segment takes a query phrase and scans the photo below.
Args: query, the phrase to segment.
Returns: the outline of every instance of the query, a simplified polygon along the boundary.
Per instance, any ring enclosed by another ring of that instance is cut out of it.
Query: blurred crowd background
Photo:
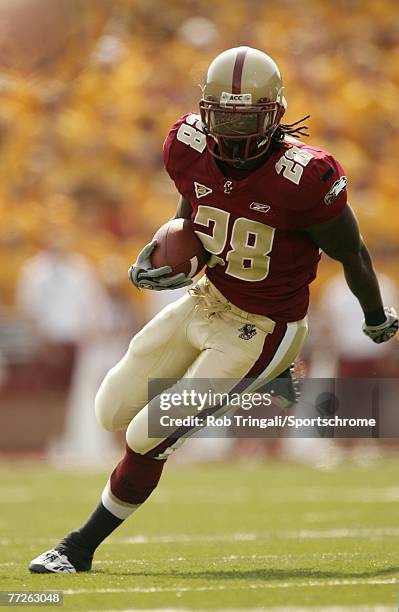
[[[309,114],[310,143],[330,150],[346,169],[350,199],[378,269],[387,303],[395,303],[398,277],[399,233],[397,162],[399,137],[399,35],[396,0],[164,0],[0,0],[0,403],[1,407],[0,452],[12,451],[58,453],[97,453],[99,448],[113,450],[110,438],[96,429],[92,414],[93,396],[105,372],[121,357],[132,334],[161,306],[161,297],[134,290],[127,280],[127,268],[157,228],[174,213],[177,200],[175,189],[162,166],[162,143],[174,121],[185,112],[197,110],[202,78],[211,59],[224,49],[242,44],[261,48],[273,57],[282,71],[288,105],[287,124]],[[308,373],[318,376],[399,376],[398,341],[387,347],[376,347],[361,337],[361,311],[337,275],[339,267],[324,257],[318,281],[313,285],[311,319],[313,330],[303,357]]]

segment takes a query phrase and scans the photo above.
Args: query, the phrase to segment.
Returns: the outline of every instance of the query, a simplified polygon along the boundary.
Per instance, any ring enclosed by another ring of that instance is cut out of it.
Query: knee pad
[[[186,437],[172,438],[157,440],[148,437],[148,431],[146,425],[143,421],[143,415],[137,415],[131,422],[128,427],[126,433],[126,441],[127,445],[131,450],[140,455],[150,457],[160,461],[164,460],[186,441]]]
[[[144,455],[154,446],[154,440],[148,437],[147,411],[142,411],[135,416],[130,423],[126,431],[126,443],[129,448],[137,454]]]

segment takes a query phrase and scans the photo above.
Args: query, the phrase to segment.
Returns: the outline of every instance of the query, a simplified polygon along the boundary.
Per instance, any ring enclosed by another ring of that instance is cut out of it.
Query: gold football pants
[[[148,419],[153,401],[148,403],[148,379],[180,379],[168,392],[180,392],[194,379],[227,380],[223,391],[231,390],[233,383],[245,378],[258,379],[245,390],[254,390],[277,376],[289,367],[299,353],[307,334],[307,319],[288,323],[275,322],[267,317],[242,311],[226,300],[205,276],[186,295],[166,307],[156,316],[133,338],[125,355],[107,374],[98,391],[95,404],[97,418],[105,429],[112,431],[127,429],[126,438],[128,446],[137,453],[163,458],[169,454],[178,444],[167,446],[163,438],[150,438],[148,434]]]

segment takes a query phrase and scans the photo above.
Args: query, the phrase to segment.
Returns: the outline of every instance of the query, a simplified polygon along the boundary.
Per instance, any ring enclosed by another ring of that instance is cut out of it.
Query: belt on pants
[[[189,294],[200,300],[195,308],[205,313],[208,319],[221,312],[230,312],[256,326],[260,329],[267,333],[273,333],[276,324],[275,321],[266,316],[247,312],[239,308],[227,300],[223,295],[211,282],[208,278],[204,275],[193,288],[189,289]]]

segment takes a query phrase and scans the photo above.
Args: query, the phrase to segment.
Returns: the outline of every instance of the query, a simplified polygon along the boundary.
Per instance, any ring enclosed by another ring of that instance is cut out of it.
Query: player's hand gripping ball
[[[158,243],[151,257],[153,267],[170,266],[172,274],[184,273],[187,277],[191,278],[201,270],[205,265],[208,258],[208,254],[205,250],[200,240],[195,233],[191,221],[188,219],[177,218],[179,219],[173,219],[162,226],[156,233],[154,238]]]
[[[192,277],[204,267],[208,258],[208,254],[203,247],[201,242],[193,231],[191,221],[187,219],[173,219],[161,227],[156,233],[153,240],[141,251],[135,263],[129,270],[129,276],[132,282],[136,287],[154,290],[161,290],[181,288],[192,284]]]

